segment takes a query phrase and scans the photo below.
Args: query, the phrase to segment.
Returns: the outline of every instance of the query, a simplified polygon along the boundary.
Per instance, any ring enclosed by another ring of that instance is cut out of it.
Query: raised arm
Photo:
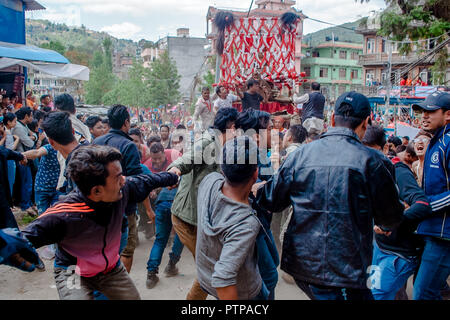
[[[27,159],[32,160],[48,155],[47,151],[44,147],[40,147],[42,148],[30,150],[23,153],[27,158]]]
[[[132,202],[137,203],[143,202],[149,195],[151,191],[157,188],[162,187],[168,187],[173,186],[177,184],[179,179],[178,175],[172,173],[166,172],[160,172],[162,173],[142,174],[131,176],[126,178],[126,184],[123,191],[124,192],[128,193],[128,202]]]

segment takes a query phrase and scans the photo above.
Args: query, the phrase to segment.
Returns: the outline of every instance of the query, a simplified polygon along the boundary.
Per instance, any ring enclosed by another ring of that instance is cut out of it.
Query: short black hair
[[[417,155],[414,148],[414,143],[410,142],[406,148],[405,152],[409,154],[413,157],[416,157]]]
[[[42,95],[40,98],[41,103],[45,98],[50,97],[50,95],[46,94]]]
[[[87,127],[91,129],[95,127],[95,126],[98,122],[102,122],[102,119],[98,116],[97,116],[93,115],[95,116],[90,116],[87,118],[85,124],[86,122]]]
[[[228,183],[232,185],[239,185],[247,183],[257,169],[257,145],[253,140],[246,136],[239,136],[225,143],[223,150],[223,162],[221,165],[221,169]]]
[[[140,129],[138,128],[131,128],[128,133],[128,135],[135,135],[139,137],[140,138],[142,138],[142,134]]]
[[[379,146],[383,149],[386,143],[386,135],[384,129],[380,126],[374,125],[370,125],[367,129],[365,134],[362,140],[362,143],[368,146]]]
[[[388,141],[390,143],[394,144],[395,147],[397,147],[403,144],[402,143],[402,142],[400,138],[396,136],[389,136]]]
[[[74,151],[67,167],[67,173],[69,178],[73,180],[80,190],[85,196],[89,196],[93,187],[100,185],[103,186],[106,184],[106,180],[109,175],[107,168],[108,164],[115,161],[121,161],[122,157],[121,153],[116,149],[108,146],[94,145],[89,145],[80,147]]]
[[[209,91],[210,91],[210,88],[208,86],[204,86],[203,88],[202,86],[202,91],[200,92]]]
[[[150,148],[150,153],[158,153],[163,152],[164,154],[164,146],[159,142],[157,142],[153,144]]]
[[[161,125],[159,130],[162,131],[160,130],[164,127],[166,127],[170,133],[170,127],[168,125],[164,124]]]
[[[292,137],[294,143],[303,143],[306,139],[308,137],[308,133],[306,129],[302,125],[298,124],[299,125],[294,125],[290,127],[289,131],[288,131]]]
[[[126,120],[130,120],[130,115],[126,106],[118,104],[116,104],[111,107],[108,111],[108,116],[110,127],[114,129],[119,130],[122,128],[126,121]]]
[[[33,119],[29,124],[28,122],[27,126],[29,129],[30,130],[33,132],[35,132],[38,127],[38,121],[35,119]]]
[[[74,115],[76,111],[75,107],[74,100],[70,94],[65,93],[60,95],[55,98],[54,103],[55,107],[59,110],[68,112]]]
[[[353,108],[350,104],[346,103],[342,103],[339,108],[340,115],[335,114],[334,116],[335,120],[335,123],[337,127],[344,127],[349,129],[354,130],[364,121],[365,121],[365,118],[362,118],[345,115],[347,114],[351,114],[352,111],[353,113]]]
[[[405,140],[410,141],[410,137],[408,136],[404,136],[403,139],[407,139]]]
[[[76,115],[77,119],[81,121],[83,117],[83,114],[78,114]]]
[[[29,107],[23,107],[18,110],[17,110],[15,114],[16,114],[18,120],[22,120],[27,116],[33,115],[32,114],[32,109]]]
[[[178,130],[182,129],[186,129],[186,128],[183,124],[179,124],[176,128]]]
[[[221,88],[225,87],[221,85],[220,85],[216,87],[216,94],[219,95],[221,90]]]
[[[14,113],[8,112],[4,115],[3,120],[3,125],[5,125],[6,126],[8,122],[10,122],[17,118],[17,117]]]
[[[251,129],[258,131],[262,129],[267,129],[269,125],[270,118],[270,114],[264,111],[257,110],[253,109],[248,109],[244,112],[241,112],[238,117],[236,121],[236,128],[241,129],[245,132]]]
[[[318,91],[319,89],[320,91],[320,84],[316,82],[312,82],[311,86],[312,90]]]
[[[63,111],[57,111],[49,113],[43,120],[42,127],[46,134],[48,138],[53,140],[62,145],[67,145],[72,142],[76,140],[74,136],[73,131],[72,124],[68,113]]]
[[[103,124],[107,124],[109,127],[109,119],[108,118],[104,118],[101,120]]]
[[[155,142],[160,143],[161,143],[162,140],[160,136],[154,135],[153,135],[149,137],[147,141],[147,146],[149,146],[153,143]]]
[[[408,148],[404,145],[402,144],[398,146],[395,148],[395,150],[397,154],[402,152],[406,150]]]
[[[53,111],[50,109],[52,108],[48,106],[44,106],[43,108],[42,106],[42,111],[44,112],[48,112],[46,113]]]
[[[230,129],[233,123],[235,123],[238,117],[239,112],[234,108],[228,107],[224,107],[226,108],[220,108],[215,116],[214,121],[213,128],[218,130],[222,133],[225,133],[227,129]]]
[[[43,111],[39,110],[34,110],[33,113],[33,118],[37,120],[38,121],[39,121],[45,117],[47,113]]]
[[[260,83],[258,82],[260,81],[258,81],[254,79],[251,79],[247,81],[247,89],[249,89],[255,85]]]

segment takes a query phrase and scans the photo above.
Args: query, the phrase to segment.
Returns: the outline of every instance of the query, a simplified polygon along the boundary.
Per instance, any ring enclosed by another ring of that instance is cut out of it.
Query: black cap
[[[415,104],[412,105],[413,109],[416,110],[422,109],[428,111],[434,111],[442,108],[443,109],[449,109],[450,111],[450,93],[442,91],[436,91],[428,96],[423,102]]]
[[[347,92],[341,95],[337,100],[335,106],[335,115],[348,116],[363,119],[367,118],[371,114],[371,110],[369,101],[365,95],[352,91],[351,92]],[[353,109],[343,108],[341,107],[343,103],[350,105]]]

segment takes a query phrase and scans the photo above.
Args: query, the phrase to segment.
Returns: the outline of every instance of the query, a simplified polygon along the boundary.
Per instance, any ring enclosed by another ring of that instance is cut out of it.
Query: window
[[[340,50],[339,53],[339,58],[342,59],[347,59],[347,51]]]
[[[328,68],[320,68],[320,72],[319,77],[323,78],[327,78],[328,76]]]
[[[351,59],[353,60],[357,60],[359,59],[359,55],[358,52],[354,51],[351,53]]]
[[[314,51],[312,54],[312,57],[319,57],[319,52],[318,51]]]
[[[367,45],[366,50],[367,54],[371,54],[375,53],[375,39],[373,38],[367,38]]]
[[[304,71],[306,75],[306,77],[310,77],[311,75],[311,67],[304,67]]]
[[[341,79],[345,79],[346,77],[346,69],[344,68],[340,68],[339,71],[339,78]]]
[[[351,80],[359,78],[358,77],[358,70],[352,70],[351,73]]]
[[[386,42],[383,38],[382,43],[382,47],[381,52],[384,53],[386,52]]]

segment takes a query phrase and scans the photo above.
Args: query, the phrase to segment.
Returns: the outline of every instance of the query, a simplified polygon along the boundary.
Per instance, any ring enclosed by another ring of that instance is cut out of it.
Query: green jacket
[[[216,156],[221,149],[221,145],[219,139],[212,130],[207,130],[202,135],[194,144],[192,148],[181,157],[174,161],[166,170],[170,170],[173,166],[181,170],[182,178],[171,209],[172,214],[176,216],[183,221],[192,225],[197,225],[197,195],[199,185],[204,177],[213,172],[220,172],[220,166],[216,160]]]

